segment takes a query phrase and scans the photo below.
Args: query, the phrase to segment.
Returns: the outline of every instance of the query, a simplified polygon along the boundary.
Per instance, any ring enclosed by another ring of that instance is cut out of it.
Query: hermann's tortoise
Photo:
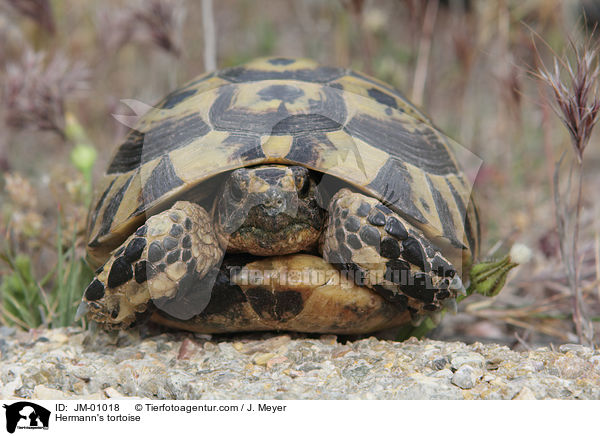
[[[468,182],[451,151],[448,138],[432,125],[428,118],[394,89],[376,79],[345,69],[319,66],[308,60],[268,58],[202,76],[175,91],[144,115],[113,155],[88,216],[88,257],[99,266],[78,310],[108,329],[125,328],[146,319],[197,332],[218,332],[252,330],[290,330],[310,332],[363,333],[398,325],[438,312],[464,290],[462,283],[479,248],[479,225]]]

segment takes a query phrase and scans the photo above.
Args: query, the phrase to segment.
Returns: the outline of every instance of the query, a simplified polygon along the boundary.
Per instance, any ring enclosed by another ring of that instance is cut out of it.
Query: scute
[[[168,95],[142,118],[114,154],[91,208],[88,223],[88,251],[92,260],[99,263],[149,216],[167,207],[193,189],[220,174],[244,166],[273,163],[295,164],[332,175],[377,198],[400,213],[424,231],[437,244],[451,251],[449,258],[460,261],[476,256],[480,237],[477,212],[471,199],[470,185],[455,159],[447,137],[431,124],[427,117],[397,91],[379,80],[346,69],[325,67],[306,59],[264,58],[239,66],[200,76]],[[205,191],[209,194],[217,187],[207,183]]]

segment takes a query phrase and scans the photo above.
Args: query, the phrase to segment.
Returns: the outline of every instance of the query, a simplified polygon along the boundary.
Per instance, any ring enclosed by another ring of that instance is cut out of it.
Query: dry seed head
[[[594,127],[597,121],[600,108],[600,66],[599,62],[600,50],[600,45],[592,39],[593,35],[580,48],[571,40],[569,44],[574,56],[573,64],[566,55],[561,58],[555,56],[552,69],[547,68],[542,61],[537,76],[541,79],[550,87],[555,103],[555,110],[570,134],[574,151],[580,164],[582,160],[584,151],[588,144]]]
[[[15,9],[24,15],[32,19],[42,28],[51,34],[55,34],[55,24],[52,10],[52,6],[49,0],[8,0],[8,3]]]
[[[65,100],[73,93],[86,88],[86,83],[88,72],[81,61],[72,63],[62,54],[58,53],[45,63],[46,54],[42,52],[34,52],[30,48],[26,48],[19,62],[8,65],[6,70],[4,95],[5,97],[6,121],[8,125],[19,128],[34,128],[40,130],[51,130],[63,136]]]
[[[180,32],[182,19],[185,13],[184,8],[181,2],[173,0],[151,0],[142,3],[134,14],[134,19],[142,25],[142,30],[151,40],[155,45],[177,56],[181,51],[181,37]]]
[[[18,173],[9,173],[4,176],[5,181],[5,185],[4,189],[8,195],[12,203],[23,209],[34,209],[37,205],[37,194],[29,181]]]
[[[185,14],[185,8],[181,0],[142,0],[124,7],[113,7],[101,9],[96,18],[96,24],[99,41],[104,50],[111,53],[118,50],[125,45],[131,42],[149,42],[177,56],[181,51],[181,34],[182,24]]]
[[[96,35],[101,46],[106,53],[113,53],[117,51],[131,40],[134,35],[136,28],[135,23],[132,19],[132,12],[126,8],[103,8],[98,11],[96,15],[95,23],[97,30]]]

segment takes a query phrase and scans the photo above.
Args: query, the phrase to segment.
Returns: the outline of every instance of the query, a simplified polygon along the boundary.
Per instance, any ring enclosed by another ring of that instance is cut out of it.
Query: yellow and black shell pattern
[[[471,197],[471,186],[456,160],[448,138],[435,127],[423,113],[387,84],[365,75],[343,68],[324,67],[306,59],[266,58],[201,76],[172,92],[141,118],[114,153],[92,203],[88,219],[88,252],[93,262],[100,263],[148,217],[192,193],[208,197],[216,192],[215,176],[240,167],[272,163],[300,165],[338,178],[360,191],[379,199],[416,225],[455,262],[468,262],[477,255],[480,236],[477,212]]]

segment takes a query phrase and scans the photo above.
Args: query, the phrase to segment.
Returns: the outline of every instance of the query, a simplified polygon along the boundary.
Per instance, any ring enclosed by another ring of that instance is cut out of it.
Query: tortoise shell
[[[93,262],[100,263],[149,216],[168,207],[176,200],[191,197],[201,199],[216,193],[218,176],[240,167],[271,163],[300,165],[332,176],[384,202],[417,226],[457,264],[468,262],[477,255],[480,236],[477,212],[471,197],[471,186],[457,162],[451,148],[451,141],[433,125],[423,113],[389,85],[368,76],[343,68],[324,67],[305,59],[267,58],[200,76],[168,95],[140,119],[114,153],[92,203],[88,219],[88,252]]]

